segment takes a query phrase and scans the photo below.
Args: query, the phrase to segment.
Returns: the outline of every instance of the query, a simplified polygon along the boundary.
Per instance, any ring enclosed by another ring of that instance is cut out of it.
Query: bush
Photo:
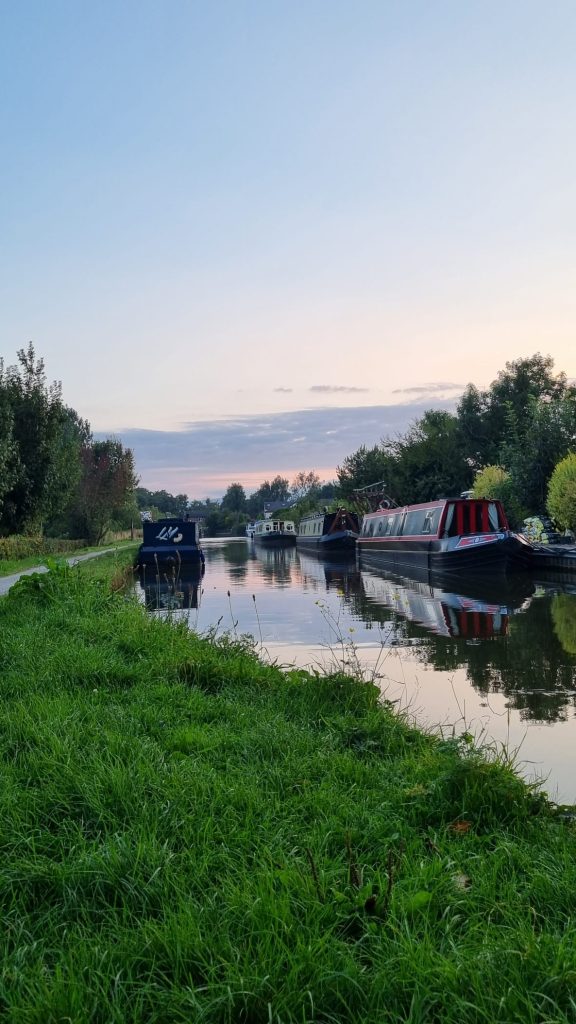
[[[22,559],[37,555],[48,555],[66,552],[85,546],[85,540],[74,540],[50,538],[39,535],[32,536],[24,535],[14,535],[9,537],[0,538],[0,559],[9,560]]]
[[[472,498],[482,498],[493,499],[501,501],[504,507],[511,525],[517,528],[524,517],[525,513],[515,495],[513,482],[510,475],[503,467],[496,465],[489,465],[480,470],[476,474],[473,485]]]
[[[556,465],[548,486],[547,509],[550,514],[563,529],[576,530],[576,453],[570,453]]]

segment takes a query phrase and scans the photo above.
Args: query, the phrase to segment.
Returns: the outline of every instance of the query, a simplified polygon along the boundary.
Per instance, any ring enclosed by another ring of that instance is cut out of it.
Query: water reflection
[[[293,571],[297,564],[297,552],[295,547],[266,548],[261,545],[254,545],[253,549],[255,559],[260,563],[262,580],[272,586],[287,587],[291,585],[293,578]]]
[[[147,606],[167,615],[173,608],[196,609],[186,615],[191,627],[203,633],[215,628],[239,634],[252,633],[264,655],[289,663],[325,667],[351,643],[367,671],[384,660],[381,685],[405,704],[418,709],[419,718],[431,725],[458,720],[459,715],[480,724],[486,735],[523,747],[522,752],[544,775],[550,770],[566,801],[576,799],[573,780],[576,757],[576,578],[555,576],[532,578],[528,573],[511,580],[450,580],[433,578],[424,573],[418,578],[394,575],[355,559],[326,560],[294,548],[269,550],[257,548],[245,540],[207,542],[205,578],[183,576],[177,581],[150,579],[139,583]],[[530,726],[529,742],[523,740]]]
[[[534,589],[530,580],[524,575],[513,581],[465,579],[447,581],[429,574],[418,579],[388,573],[364,570],[361,574],[361,587],[355,609],[367,622],[376,621],[381,624],[389,619],[390,612],[406,621],[423,626],[426,634],[447,637],[462,637],[468,642],[507,634],[510,616],[524,607],[527,599]]]
[[[143,566],[137,576],[137,586],[142,594],[145,605],[148,609],[156,611],[168,611],[197,609],[199,605],[199,598],[203,574],[202,567],[187,568],[183,567],[171,573],[157,573],[153,567],[147,567]]]

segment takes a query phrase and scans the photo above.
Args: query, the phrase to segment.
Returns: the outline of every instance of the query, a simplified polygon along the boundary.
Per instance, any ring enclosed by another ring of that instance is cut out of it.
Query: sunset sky
[[[172,0],[30,1],[0,4],[0,353],[9,364],[30,339],[45,360],[48,378],[62,380],[65,401],[90,421],[94,432],[114,433],[133,447],[142,485],[217,497],[233,479],[255,488],[266,477],[314,469],[327,480],[347,453],[404,428],[428,406],[451,408],[467,381],[486,387],[508,360],[543,352],[571,377],[576,377],[576,145],[574,132],[576,85],[576,4],[571,0],[437,0]]]

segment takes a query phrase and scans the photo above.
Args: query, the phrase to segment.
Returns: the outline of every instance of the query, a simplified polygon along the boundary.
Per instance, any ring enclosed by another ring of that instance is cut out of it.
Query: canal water
[[[562,803],[576,804],[576,577],[524,575],[508,583],[463,581],[439,587],[425,576],[420,580],[390,575],[378,567],[350,560],[326,561],[293,548],[266,550],[243,538],[203,541],[207,567],[203,578],[181,572],[176,581],[151,575],[137,583],[137,593],[155,615],[184,617],[195,632],[253,636],[258,653],[282,665],[296,665],[324,671],[338,668],[359,671],[377,683],[385,697],[417,723],[451,736],[468,730],[481,742],[512,753],[526,778],[541,780],[551,798]]]

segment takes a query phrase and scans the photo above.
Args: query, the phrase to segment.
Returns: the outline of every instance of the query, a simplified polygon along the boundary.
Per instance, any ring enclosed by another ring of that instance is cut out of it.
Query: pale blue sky
[[[352,436],[342,430],[342,450],[322,446],[318,418],[273,456],[263,445],[261,467],[244,456],[237,421],[281,425],[288,414],[318,409],[326,436],[334,439],[345,406],[372,445],[393,421],[399,430],[413,415],[409,400],[451,401],[469,380],[485,387],[508,360],[539,351],[553,355],[558,369],[576,377],[576,203],[574,108],[576,92],[576,3],[523,1],[391,2],[384,0],[269,0],[44,2],[0,0],[0,352],[9,361],[32,338],[51,378],[62,379],[65,399],[97,429],[132,438],[143,484],[200,494],[221,492],[223,479],[246,479],[304,468],[329,471],[351,451]],[[224,426],[221,463],[194,461],[206,420]],[[165,462],[152,470],[146,431],[164,431]],[[188,459],[177,433],[193,423]]]

